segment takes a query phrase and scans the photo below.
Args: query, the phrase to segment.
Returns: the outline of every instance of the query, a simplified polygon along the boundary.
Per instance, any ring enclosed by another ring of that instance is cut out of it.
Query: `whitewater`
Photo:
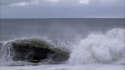
[[[40,70],[124,70],[125,68],[125,29],[123,28],[115,28],[113,27],[112,29],[108,29],[104,32],[106,33],[98,32],[91,32],[87,34],[89,35],[83,36],[75,34],[79,37],[74,38],[73,41],[69,40],[60,40],[62,39],[55,40],[47,36],[36,36],[22,37],[8,40],[0,42],[0,70],[35,70],[33,69]],[[44,56],[44,54],[49,54],[48,58],[43,60],[42,61],[38,63],[33,63],[29,61],[32,59],[31,55],[34,54],[34,53],[40,56]]]

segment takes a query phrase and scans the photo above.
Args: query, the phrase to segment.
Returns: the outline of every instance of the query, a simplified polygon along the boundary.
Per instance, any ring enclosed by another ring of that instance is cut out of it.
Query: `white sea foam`
[[[57,64],[53,64],[51,65],[47,65],[33,66],[28,65],[30,66],[6,66],[4,67],[0,66],[1,70],[35,70],[33,69],[38,70],[124,70],[125,69],[124,65],[108,65],[110,64],[104,65],[95,64],[83,65],[73,65],[63,64],[59,64],[55,65]]]
[[[80,40],[79,44],[76,46],[70,55],[70,57],[68,61],[69,63],[74,64],[78,64],[93,63],[110,63],[110,62],[119,60],[125,58],[125,30],[123,29],[111,29],[113,30],[109,30],[106,35],[102,34],[91,34],[85,39]]]

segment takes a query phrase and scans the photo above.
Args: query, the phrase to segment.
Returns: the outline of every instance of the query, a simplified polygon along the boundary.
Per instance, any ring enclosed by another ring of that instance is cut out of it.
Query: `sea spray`
[[[70,55],[70,57],[68,61],[69,63],[74,64],[79,64],[94,63],[109,63],[115,61],[119,61],[117,60],[124,59],[125,57],[125,53],[124,55],[125,51],[125,30],[123,29],[111,29],[113,30],[109,30],[106,35],[102,34],[95,34],[93,33],[89,35],[86,39],[81,39],[79,43],[74,49]]]
[[[6,41],[4,42],[3,42],[1,46],[0,47],[1,47],[0,52],[0,61],[1,65],[5,65],[7,61],[8,62],[13,60],[12,59],[11,52],[12,54],[11,50],[11,46],[12,46],[10,42]],[[5,46],[6,46],[6,47],[5,48]]]

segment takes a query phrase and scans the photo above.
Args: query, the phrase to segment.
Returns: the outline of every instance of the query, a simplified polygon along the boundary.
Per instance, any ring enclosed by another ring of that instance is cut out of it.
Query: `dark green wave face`
[[[2,43],[0,43],[0,48],[1,50]]]
[[[3,44],[4,47],[1,47],[1,54],[2,52],[4,53],[5,51],[3,50],[7,50],[11,52],[6,54],[4,55],[6,55],[10,54],[8,55],[12,56],[12,60],[15,61],[20,61],[18,60],[22,61],[26,61],[24,60],[31,62],[33,59],[33,54],[35,54],[43,59],[41,61],[45,62],[51,59],[52,60],[48,63],[50,63],[54,62],[52,63],[65,62],[67,59],[68,61],[69,55],[68,57],[68,52],[66,52],[59,48],[54,48],[54,46],[50,44],[50,43],[43,40],[40,40],[34,38],[28,39],[17,40],[9,42],[4,45]],[[7,49],[3,49],[6,47],[10,47]],[[1,42],[1,46],[2,46],[2,43]]]

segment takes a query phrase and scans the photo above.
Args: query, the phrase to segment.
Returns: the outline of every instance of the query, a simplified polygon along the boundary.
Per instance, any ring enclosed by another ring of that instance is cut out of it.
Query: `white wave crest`
[[[85,39],[80,41],[78,45],[73,51],[72,49],[72,53],[70,55],[70,59],[67,61],[72,64],[77,64],[92,63],[109,63],[113,61],[117,61],[121,59],[124,59],[125,57],[125,48],[124,50],[125,46],[125,30],[123,29],[111,29],[113,30],[109,30],[106,35],[100,34],[91,34]]]

